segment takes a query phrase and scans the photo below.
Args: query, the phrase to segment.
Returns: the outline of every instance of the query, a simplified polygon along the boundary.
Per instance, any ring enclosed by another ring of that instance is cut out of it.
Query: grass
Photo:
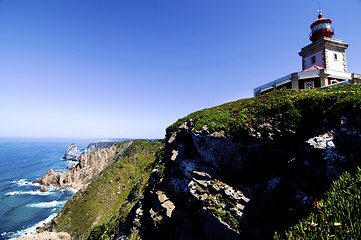
[[[149,177],[152,171],[157,163],[161,158],[163,154],[163,142],[159,141],[153,142],[143,141],[138,143],[138,145],[132,145],[131,151],[127,151],[127,156],[134,156],[134,152],[138,152],[140,156],[146,157],[151,159],[145,167],[138,173],[134,172],[128,177],[131,179],[136,179],[136,182],[134,182],[126,198],[116,213],[107,221],[94,227],[88,239],[112,239],[120,231],[121,227],[125,224],[130,212],[144,191],[147,185]],[[138,230],[134,227],[133,227],[128,238],[129,239],[140,239]],[[143,152],[146,155],[142,155],[142,150]]]
[[[251,137],[254,131],[263,123],[270,123],[271,131],[284,133],[295,134],[304,142],[305,138],[311,136],[316,132],[320,132],[340,126],[342,116],[347,117],[347,124],[357,129],[361,129],[361,124],[358,118],[361,114],[361,84],[352,84],[348,85],[342,85],[326,88],[319,88],[304,90],[278,90],[254,98],[244,99],[201,110],[179,119],[173,124],[167,128],[167,132],[176,132],[183,123],[190,119],[194,119],[194,127],[191,131],[201,131],[205,125],[210,133],[224,131],[226,136],[230,136],[241,139]],[[332,187],[323,200],[315,201],[315,211],[307,218],[302,220],[296,225],[291,227],[281,234],[275,234],[274,239],[361,239],[361,172],[359,167],[355,175],[345,172],[338,181],[334,182]],[[216,196],[216,203],[208,207],[208,211],[224,220],[233,228],[238,228],[238,223],[220,207],[220,196]]]
[[[189,119],[193,119],[195,124],[193,131],[202,131],[203,126],[207,126],[210,133],[224,131],[226,136],[232,136],[236,138],[249,137],[258,126],[266,122],[271,124],[272,131],[283,130],[290,130],[299,134],[308,135],[309,126],[316,126],[332,129],[332,124],[338,124],[341,116],[347,116],[354,126],[361,127],[353,117],[361,116],[361,84],[356,85],[345,85],[307,90],[282,90],[274,91],[258,97],[240,100],[195,112],[178,120],[167,128],[167,132],[174,132],[178,130],[181,124]],[[138,140],[118,154],[113,163],[109,166],[93,181],[89,185],[85,191],[78,192],[69,200],[61,211],[56,230],[69,232],[74,238],[105,239],[112,239],[125,223],[132,209],[145,188],[151,172],[162,153],[158,149],[165,144],[159,141],[142,141]],[[302,220],[296,225],[291,227],[281,234],[275,234],[274,239],[361,239],[360,208],[361,171],[359,168],[354,176],[346,172],[339,181],[335,182],[323,200],[315,202],[315,211],[307,218]],[[213,198],[206,199],[209,204],[207,210],[227,223],[234,229],[240,229],[240,223],[233,217],[231,213],[222,207],[223,202],[230,207],[235,205],[225,200],[218,194]],[[131,238],[138,239],[139,235],[136,229],[128,233]],[[159,165],[159,178],[164,177],[164,165]],[[201,194],[203,190],[197,187],[197,194]],[[121,142],[118,147],[125,146]]]
[[[211,207],[207,207],[207,210],[214,215],[218,217],[223,221],[227,223],[231,228],[237,231],[240,231],[240,223],[236,220],[235,219],[229,211],[215,207],[209,206]]]
[[[356,173],[352,175],[348,172],[345,172],[338,181],[334,181],[332,186],[326,194],[325,198],[319,201],[315,201],[314,206],[314,210],[308,217],[301,220],[295,225],[290,227],[282,234],[275,233],[274,239],[361,239],[361,170],[358,166]]]
[[[206,125],[211,133],[214,132],[224,131],[227,136],[243,137],[248,136],[251,132],[253,127],[265,122],[265,119],[272,119],[272,125],[274,129],[285,128],[295,130],[302,129],[311,123],[321,121],[326,117],[332,122],[332,118],[342,113],[353,112],[361,113],[361,84],[345,85],[326,88],[319,88],[304,90],[281,90],[275,91],[253,98],[243,99],[192,113],[187,116],[177,120],[176,122],[167,128],[167,132],[173,132],[177,131],[181,124],[189,119],[193,119],[195,123],[194,131],[201,131],[202,127]]]
[[[70,198],[62,209],[60,213],[56,230],[69,232],[75,239],[87,239],[93,229],[96,229],[94,236],[96,232],[102,233],[110,231],[108,229],[114,225],[111,219],[121,215],[121,219],[124,220],[137,198],[144,189],[156,159],[158,149],[163,146],[163,142],[157,141],[136,140],[127,148],[123,152],[119,152],[118,156],[114,159],[113,163],[108,166],[94,179],[90,183],[85,190],[79,191]],[[119,149],[129,143],[125,142],[117,145]],[[89,239],[99,239],[96,236]],[[120,207],[122,212],[119,212]]]

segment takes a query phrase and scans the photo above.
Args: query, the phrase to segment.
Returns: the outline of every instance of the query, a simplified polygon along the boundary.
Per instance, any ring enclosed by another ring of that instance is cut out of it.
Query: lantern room
[[[323,18],[323,14],[321,13],[318,14],[318,19],[314,22],[311,24],[310,29],[311,27],[310,39],[313,43],[314,42],[324,37],[332,38],[332,35],[334,35],[334,30],[331,26],[332,21],[331,19]]]

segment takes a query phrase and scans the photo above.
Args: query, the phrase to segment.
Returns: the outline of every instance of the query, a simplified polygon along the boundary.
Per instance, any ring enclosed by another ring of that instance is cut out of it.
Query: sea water
[[[74,193],[72,189],[48,187],[49,192],[40,192],[40,185],[31,183],[36,179],[42,177],[48,170],[52,169],[55,171],[67,171],[66,167],[73,163],[62,159],[70,143],[75,143],[80,150],[92,142],[99,142],[101,139],[77,139],[55,138],[44,139],[14,138],[0,138],[0,240],[7,239],[25,234],[31,234],[36,232],[36,228],[51,220],[60,210],[65,203]]]

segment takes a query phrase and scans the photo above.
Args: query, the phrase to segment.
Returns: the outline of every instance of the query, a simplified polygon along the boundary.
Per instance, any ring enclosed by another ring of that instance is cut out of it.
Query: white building
[[[278,89],[305,89],[319,87],[323,87],[338,83],[347,81],[355,83],[361,83],[361,75],[354,73],[348,73],[347,68],[346,55],[345,50],[350,46],[341,40],[333,39],[334,31],[331,25],[332,21],[322,17],[322,13],[320,13],[317,20],[311,24],[310,29],[311,27],[310,40],[313,42],[300,50],[299,54],[302,58],[302,71],[293,73],[258,87],[254,89],[254,95],[257,96]]]

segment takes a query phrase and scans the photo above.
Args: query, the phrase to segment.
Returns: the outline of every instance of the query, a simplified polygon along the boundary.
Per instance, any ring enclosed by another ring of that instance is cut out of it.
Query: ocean
[[[103,139],[78,139],[56,138],[0,138],[0,240],[7,239],[21,235],[35,233],[37,227],[51,220],[60,210],[65,203],[74,193],[72,189],[49,187],[49,192],[40,192],[40,185],[31,183],[42,176],[50,169],[57,171],[67,171],[66,167],[73,163],[62,159],[68,147],[71,143],[75,143],[78,147],[78,149],[82,149],[90,143],[101,141]]]

